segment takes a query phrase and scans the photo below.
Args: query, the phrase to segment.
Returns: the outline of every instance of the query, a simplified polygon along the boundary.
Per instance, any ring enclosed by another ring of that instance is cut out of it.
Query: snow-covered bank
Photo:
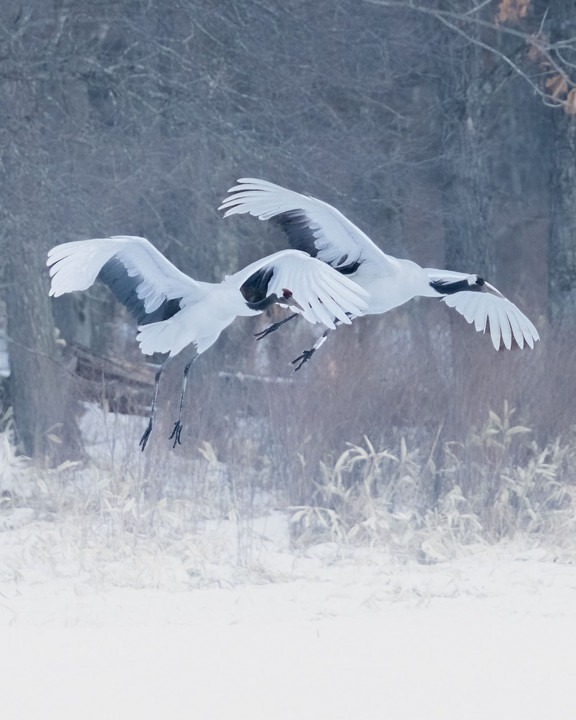
[[[572,718],[576,709],[572,682],[576,668],[576,568],[519,554],[509,557],[487,555],[431,566],[333,562],[309,558],[281,581],[170,591],[165,589],[95,588],[81,579],[65,578],[37,583],[4,583],[0,590],[0,670],[3,716],[7,718],[267,718],[487,718]]]
[[[574,617],[558,619],[493,613],[473,602],[452,601],[417,610],[400,607],[356,617],[331,617],[313,622],[292,620],[270,623],[251,620],[234,624],[200,615],[194,624],[92,629],[12,628],[2,631],[2,716],[8,718],[231,718],[402,718],[408,720],[419,718],[573,718]]]
[[[11,720],[221,719],[273,720],[358,718],[362,720],[571,719],[576,716],[573,682],[576,671],[576,565],[571,521],[550,534],[517,532],[501,543],[471,542],[456,532],[458,519],[432,529],[421,544],[396,542],[396,546],[332,542],[301,543],[290,537],[292,510],[283,508],[265,488],[244,496],[241,484],[216,459],[203,463],[170,456],[156,494],[147,495],[150,459],[134,452],[133,423],[119,417],[113,433],[93,412],[89,425],[93,463],[39,473],[6,442],[2,445],[4,504],[0,509],[0,718]]]

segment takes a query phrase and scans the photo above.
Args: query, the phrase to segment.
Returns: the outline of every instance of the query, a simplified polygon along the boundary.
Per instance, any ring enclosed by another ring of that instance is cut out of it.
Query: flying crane
[[[116,236],[108,238],[83,240],[61,244],[49,250],[47,263],[51,278],[50,296],[57,297],[70,292],[87,290],[97,279],[107,285],[118,301],[126,307],[138,323],[137,339],[143,354],[168,353],[168,357],[156,373],[153,399],[148,425],[139,443],[142,450],[146,447],[154,422],[160,376],[168,361],[189,346],[193,347],[192,356],[184,370],[178,417],[170,436],[174,447],[181,442],[183,401],[190,367],[195,359],[213,345],[221,333],[236,317],[257,315],[275,303],[289,308],[312,324],[319,323],[333,330],[337,323],[351,323],[351,318],[363,314],[366,309],[366,292],[345,276],[303,251],[293,249],[283,250],[256,261],[219,283],[196,281],[180,271],[145,238],[130,236]]]
[[[284,230],[292,247],[306,252],[325,263],[353,281],[368,293],[366,314],[382,314],[418,296],[437,298],[460,313],[477,331],[485,332],[488,327],[494,349],[533,346],[540,336],[532,322],[509,300],[494,287],[478,275],[421,267],[411,260],[399,259],[385,253],[363,232],[334,207],[318,199],[289,190],[267,181],[251,178],[240,178],[219,207],[226,217],[237,214],[249,214],[261,220],[271,220]],[[324,342],[331,329],[327,329],[311,350],[306,351],[292,362],[297,371]],[[258,335],[263,337],[294,317],[294,313],[281,321],[274,324]]]

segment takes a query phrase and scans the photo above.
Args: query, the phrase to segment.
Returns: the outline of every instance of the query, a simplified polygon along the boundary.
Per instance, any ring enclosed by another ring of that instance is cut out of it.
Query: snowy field
[[[576,567],[556,551],[519,538],[514,545],[471,547],[449,559],[427,565],[392,557],[383,550],[357,549],[327,543],[296,552],[290,545],[288,515],[273,509],[240,528],[234,516],[200,524],[195,533],[164,541],[137,540],[108,526],[104,534],[90,516],[40,516],[24,507],[0,512],[0,717],[7,720],[50,719],[244,718],[252,720],[359,718],[418,720],[576,718]],[[250,538],[249,548],[240,553],[238,542]]]
[[[81,576],[27,582],[26,575],[0,585],[0,677],[3,718],[409,718],[574,718],[576,711],[576,567],[557,564],[537,554],[492,549],[462,560],[423,566],[415,564],[397,565],[368,552],[345,558],[329,545],[301,558],[283,558],[291,570],[260,577],[258,582],[229,580],[187,590],[167,587],[135,589],[104,583],[99,587]],[[8,531],[3,533],[2,558],[9,562]]]

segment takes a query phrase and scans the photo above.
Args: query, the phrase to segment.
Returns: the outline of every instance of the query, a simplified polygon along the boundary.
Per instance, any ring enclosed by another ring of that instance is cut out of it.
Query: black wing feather
[[[166,300],[153,312],[148,313],[145,308],[144,301],[138,297],[137,288],[143,281],[143,277],[139,275],[130,276],[122,262],[114,256],[102,267],[97,277],[101,281],[108,287],[119,302],[126,307],[139,325],[144,325],[169,319],[181,309],[181,298]]]
[[[318,251],[315,244],[316,238],[309,226],[309,220],[304,212],[299,209],[295,209],[280,214],[270,218],[270,222],[280,226],[283,231],[287,234],[291,246],[296,249],[306,252],[313,257],[317,257]]]
[[[255,310],[264,310],[278,300],[275,295],[268,298],[268,287],[274,273],[274,267],[263,267],[254,273],[240,286],[240,290],[245,300],[248,307]]]

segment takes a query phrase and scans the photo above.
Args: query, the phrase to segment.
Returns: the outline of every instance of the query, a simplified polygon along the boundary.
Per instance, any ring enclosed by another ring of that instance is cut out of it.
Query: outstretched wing
[[[49,250],[47,263],[52,280],[49,294],[56,297],[69,292],[86,290],[98,279],[104,282],[122,304],[126,306],[140,325],[165,319],[173,315],[190,299],[201,293],[201,284],[181,272],[144,238],[127,236],[117,236],[109,238],[84,240],[59,245]]]
[[[292,247],[306,252],[342,272],[354,272],[366,259],[372,263],[385,264],[388,258],[367,236],[341,213],[329,204],[314,198],[300,194],[263,180],[250,178],[240,178],[237,185],[231,188],[219,209],[224,211],[224,217],[236,214],[249,214],[262,220],[273,220],[286,232]]]
[[[226,282],[233,282],[240,290],[249,307],[262,310],[267,300],[287,306],[299,313],[310,323],[321,323],[330,328],[335,328],[335,320],[349,324],[352,317],[364,315],[367,305],[364,299],[367,295],[366,291],[351,280],[321,261],[303,252],[296,250],[283,250],[253,263],[234,275],[227,278]]]
[[[499,292],[496,288],[477,276],[449,271],[426,268],[425,271],[430,279],[430,286],[441,296],[443,301],[462,315],[469,323],[473,323],[477,331],[485,332],[488,325],[493,346],[498,350],[502,345],[510,350],[514,342],[521,349],[526,343],[531,349],[539,338],[538,331],[530,320],[510,301]]]

